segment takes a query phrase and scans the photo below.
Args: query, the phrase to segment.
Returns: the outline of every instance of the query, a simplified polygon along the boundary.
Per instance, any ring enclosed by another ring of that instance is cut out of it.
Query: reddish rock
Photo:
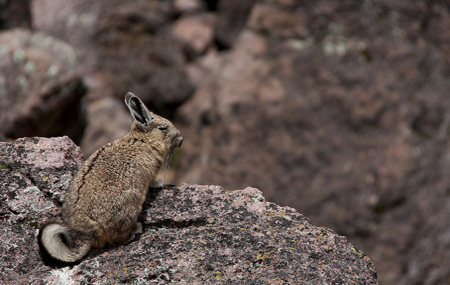
[[[448,74],[448,27],[449,11],[447,3],[427,6],[423,1],[260,1],[253,7],[247,26],[228,53],[214,53],[200,59],[189,68],[191,76],[198,85],[194,96],[178,110],[185,142],[177,182],[224,185],[227,189],[238,189],[250,185],[260,188],[269,201],[293,207],[319,225],[327,226],[348,237],[372,258],[378,270],[380,282],[388,284],[447,284],[450,271],[447,265],[450,261],[447,238],[450,227],[444,217],[450,216],[449,209],[446,205],[450,172],[448,133],[450,104]]]
[[[80,140],[86,123],[83,108],[82,99],[87,90],[76,72],[76,55],[72,47],[42,32],[33,32],[21,29],[14,29],[0,33],[0,119],[0,133],[12,139],[24,136],[50,136],[67,135],[76,141]]]
[[[52,197],[58,204],[63,202],[64,192],[73,176],[83,162],[83,155],[80,148],[73,143],[66,135],[65,137],[49,138],[21,138],[10,143],[2,142],[0,145],[0,162],[3,170],[10,171],[2,173],[7,175],[10,174],[14,175],[25,176],[27,181],[27,187],[32,186],[38,187],[46,196],[46,198]],[[24,186],[19,184],[20,191]]]
[[[232,47],[235,41],[243,28],[244,28],[247,21],[247,18],[256,0],[227,0],[225,1],[217,1],[217,21],[215,29],[215,40],[218,45],[219,49],[228,49]]]
[[[218,186],[183,185],[157,190],[150,190],[140,220],[143,224],[144,232],[138,239],[126,245],[99,250],[92,250],[82,262],[72,267],[52,268],[45,265],[39,257],[36,241],[37,227],[43,222],[59,213],[60,203],[46,195],[57,184],[35,185],[43,176],[28,180],[35,173],[59,174],[72,176],[81,162],[81,151],[67,138],[26,138],[10,143],[0,143],[0,182],[0,192],[2,220],[0,234],[2,241],[0,264],[4,273],[0,277],[1,283],[69,283],[74,284],[151,283],[203,284],[208,283],[298,283],[311,282],[321,284],[377,284],[376,272],[370,259],[343,237],[328,229],[316,227],[304,216],[289,208],[266,202],[261,192],[257,189],[249,187],[243,190],[227,191]]]
[[[195,52],[195,57],[205,53],[207,48],[211,46],[213,42],[214,32],[214,16],[210,14],[205,15],[184,17],[173,23],[172,32],[176,38],[186,45]]]

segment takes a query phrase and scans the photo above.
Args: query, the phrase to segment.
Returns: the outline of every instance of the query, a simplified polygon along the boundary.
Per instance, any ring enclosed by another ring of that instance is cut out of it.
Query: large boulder
[[[76,72],[77,60],[75,52],[71,46],[42,32],[34,32],[23,29],[18,28],[0,32],[0,122],[0,133],[9,138],[17,138],[25,136],[52,136],[69,135],[75,142],[80,142],[86,123],[82,99],[86,92],[86,89],[80,77]]]
[[[380,281],[387,284],[447,284],[450,273],[449,225],[446,219],[450,214],[447,204],[450,166],[449,140],[450,106],[448,72],[450,68],[448,53],[450,14],[447,4],[426,5],[424,1],[302,1],[270,0],[254,4],[246,27],[237,39],[232,49],[224,53],[210,53],[189,67],[191,77],[198,85],[193,97],[179,109],[178,117],[185,140],[178,182],[224,185],[226,189],[239,189],[250,184],[262,190],[269,201],[293,207],[308,216],[316,224],[329,227],[346,236],[372,257],[378,269]]]
[[[81,263],[72,267],[54,268],[45,265],[40,259],[36,239],[38,226],[50,219],[58,219],[62,198],[68,182],[81,164],[82,158],[80,149],[67,138],[23,138],[11,143],[0,143],[0,172],[1,226],[0,237],[2,241],[0,262],[3,272],[0,277],[1,283],[78,284],[137,284],[150,283],[203,284],[207,283],[226,284],[296,283],[303,284],[377,284],[376,272],[371,260],[345,238],[326,228],[316,227],[307,218],[293,209],[267,202],[259,189],[248,187],[244,190],[228,191],[218,186],[183,185],[149,191],[140,220],[143,224],[144,233],[135,241],[123,246],[91,251]]]

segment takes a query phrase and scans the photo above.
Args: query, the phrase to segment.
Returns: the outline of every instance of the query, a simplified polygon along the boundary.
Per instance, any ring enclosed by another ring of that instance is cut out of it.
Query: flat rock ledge
[[[260,190],[249,187],[243,190],[228,191],[219,186],[190,185],[186,184],[158,189],[150,189],[140,220],[143,224],[144,233],[134,241],[126,245],[91,251],[79,264],[72,267],[53,268],[44,264],[39,255],[36,238],[40,224],[50,220],[60,219],[60,206],[68,183],[82,162],[82,151],[67,137],[54,138],[23,138],[10,143],[0,142],[0,239],[0,265],[3,272],[0,276],[1,284],[211,284],[377,284],[377,273],[371,260],[343,237],[326,228],[314,226],[307,218],[293,209],[266,202]]]

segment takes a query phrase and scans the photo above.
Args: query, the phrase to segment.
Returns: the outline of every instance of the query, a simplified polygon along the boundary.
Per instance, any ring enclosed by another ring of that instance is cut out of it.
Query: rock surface
[[[0,266],[2,270],[0,277],[0,284],[36,284],[39,278],[26,280],[24,276],[32,272],[39,273],[45,268],[38,263],[40,259],[36,245],[37,230],[40,224],[55,219],[59,216],[65,190],[82,161],[83,156],[80,148],[75,145],[68,137],[50,138],[27,138],[19,139],[11,143],[0,142],[0,237],[2,241],[0,248]]]
[[[50,139],[40,138],[23,138],[11,143],[0,143],[0,167],[1,226],[0,236],[2,240],[0,263],[3,271],[0,282],[7,284],[11,282],[37,284],[127,284],[131,283],[222,284],[267,284],[271,283],[324,284],[377,284],[376,272],[370,259],[343,237],[326,228],[314,227],[307,218],[289,207],[282,207],[265,201],[261,192],[257,189],[249,187],[243,190],[227,191],[218,186],[183,185],[157,190],[150,190],[140,219],[143,223],[144,232],[138,240],[122,246],[100,250],[92,250],[81,263],[73,267],[51,268],[43,264],[39,256],[36,241],[37,229],[40,224],[59,215],[60,202],[67,184],[81,162],[81,151],[67,137]]]
[[[13,29],[0,32],[0,133],[9,138],[18,138],[24,136],[50,136],[67,135],[77,142],[81,140],[86,121],[83,109],[82,99],[87,91],[81,79],[75,72],[77,61],[75,52],[69,45],[42,32],[33,32],[23,29]]]

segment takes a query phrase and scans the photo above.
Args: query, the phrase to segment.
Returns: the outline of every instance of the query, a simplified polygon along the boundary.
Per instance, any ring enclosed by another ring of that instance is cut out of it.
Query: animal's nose
[[[178,148],[181,147],[183,140],[184,140],[182,136],[179,136],[178,139]]]

